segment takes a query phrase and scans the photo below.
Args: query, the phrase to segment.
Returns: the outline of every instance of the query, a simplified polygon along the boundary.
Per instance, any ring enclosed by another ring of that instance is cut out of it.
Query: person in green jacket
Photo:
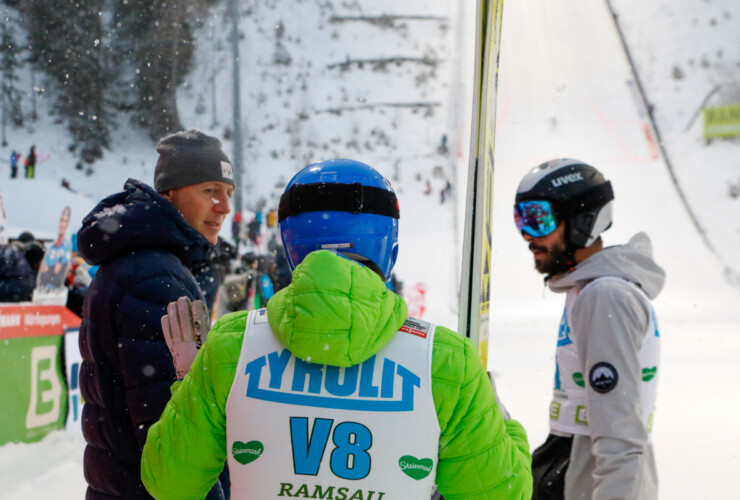
[[[280,201],[279,216],[281,235],[293,273],[293,282],[273,296],[265,309],[227,314],[214,325],[201,349],[197,349],[208,331],[203,307],[186,299],[171,304],[162,322],[179,373],[189,372],[173,389],[173,395],[159,421],[150,428],[142,458],[142,480],[154,498],[171,499],[204,498],[227,459],[231,473],[231,497],[252,499],[315,498],[338,500],[429,499],[436,487],[445,499],[530,499],[532,490],[531,458],[524,428],[506,414],[472,343],[449,329],[409,317],[404,299],[385,288],[398,254],[398,202],[389,182],[370,166],[352,160],[329,160],[305,167],[290,181]]]

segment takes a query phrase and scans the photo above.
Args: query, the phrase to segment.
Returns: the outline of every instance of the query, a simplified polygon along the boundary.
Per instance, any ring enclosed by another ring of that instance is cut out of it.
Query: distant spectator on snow
[[[452,188],[452,186],[449,180],[447,180],[445,185],[443,189],[441,190],[440,195],[440,203],[444,203],[446,199],[450,196]]]
[[[35,276],[31,267],[24,254],[25,246],[22,242],[0,245],[0,303],[5,302],[18,302],[31,301],[33,290],[35,286]]]
[[[72,189],[70,184],[68,180],[66,178],[62,178],[61,183],[61,187],[62,187],[74,193],[76,191]]]
[[[90,265],[101,265],[86,294],[79,342],[82,355],[80,386],[85,402],[82,417],[83,432],[88,442],[84,458],[84,472],[88,485],[87,498],[150,499],[140,479],[141,452],[149,427],[157,420],[170,397],[170,387],[177,378],[160,322],[168,303],[183,295],[195,301],[205,299],[196,275],[214,256],[220,230],[230,211],[230,201],[235,187],[233,167],[219,140],[194,129],[166,136],[155,147],[159,154],[154,177],[154,189],[138,180],[129,179],[121,192],[105,198],[86,216],[78,233],[79,252]],[[223,498],[221,487],[217,482],[208,498]]]
[[[274,256],[281,250],[281,246],[277,239],[277,233],[272,233],[268,242],[267,247],[268,253]]]
[[[22,156],[16,150],[12,150],[10,154],[10,178],[13,179],[17,178],[18,162]]]
[[[232,238],[234,241],[238,252],[242,226],[242,217],[241,212],[236,212],[233,217],[232,222],[231,230],[232,234]]]
[[[231,261],[237,257],[237,248],[219,236],[218,243],[215,248],[215,255],[205,264],[194,271],[196,278],[205,297],[205,301],[209,311],[213,311],[215,302],[220,288],[227,274],[231,272]]]
[[[25,173],[25,178],[35,178],[35,168],[37,159],[35,150],[36,146],[32,145],[28,154],[24,161]]]
[[[430,195],[432,191],[432,187],[430,182],[427,178],[425,185],[425,189],[424,194],[426,195]]]
[[[24,231],[17,238],[18,242],[22,243],[25,245],[36,240],[34,234],[28,231]]]
[[[68,289],[66,304],[67,309],[81,317],[84,298],[91,282],[91,278],[88,272],[89,267],[80,256],[74,255],[72,259],[67,278],[64,282]]]
[[[437,153],[441,155],[446,155],[449,151],[447,142],[447,138],[446,134],[441,137],[441,138],[439,146],[437,148]]]
[[[248,232],[248,237],[253,246],[257,246],[258,242],[258,238],[260,233],[260,224],[256,217],[253,217],[249,222],[247,226]]]
[[[41,266],[45,252],[44,246],[36,240],[33,234],[29,232],[24,232],[19,235],[18,241],[24,244],[23,245],[24,253],[25,257],[32,269],[34,278],[34,285],[36,282],[36,278]]]
[[[268,228],[272,228],[276,226],[277,224],[277,211],[274,209],[270,209],[267,214],[266,219],[266,223]]]

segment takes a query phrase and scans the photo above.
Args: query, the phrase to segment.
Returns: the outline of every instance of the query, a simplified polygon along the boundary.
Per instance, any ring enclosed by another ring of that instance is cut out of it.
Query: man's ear
[[[167,190],[169,191],[162,192],[159,194],[169,201],[171,201],[171,190]]]

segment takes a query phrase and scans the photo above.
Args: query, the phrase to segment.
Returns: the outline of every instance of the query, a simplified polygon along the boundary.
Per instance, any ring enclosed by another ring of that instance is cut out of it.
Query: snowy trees
[[[182,129],[176,103],[176,86],[189,71],[193,53],[193,38],[188,5],[195,2],[179,2],[177,9],[167,3],[148,0],[135,0],[126,2],[118,2],[115,9],[117,55],[122,65],[132,77],[130,84],[133,90],[130,104],[135,112],[135,120],[150,132],[152,139],[157,139],[169,132]]]
[[[153,139],[182,128],[177,108],[176,89],[190,70],[193,53],[193,31],[201,14],[219,0],[186,0],[175,3],[150,0],[80,0],[74,2],[61,2],[57,0],[35,0],[31,2],[5,3],[19,12],[28,41],[29,61],[33,69],[42,71],[48,77],[44,84],[53,97],[53,111],[65,121],[83,160],[92,162],[101,157],[108,146],[116,117],[120,113],[130,113],[134,122],[145,128]],[[6,55],[13,46],[2,43],[3,69]]]
[[[55,94],[53,110],[66,119],[70,134],[81,148],[81,157],[89,162],[102,157],[103,149],[108,146],[110,135],[109,114],[106,108],[105,91],[111,80],[111,70],[108,65],[106,51],[101,43],[103,28],[100,13],[104,0],[83,0],[69,6],[54,0],[37,0],[22,7],[27,32],[31,63],[46,74]]]
[[[2,106],[2,146],[6,146],[5,130],[6,126],[9,122],[16,126],[23,126],[22,98],[22,94],[18,86],[18,79],[17,70],[20,64],[18,60],[19,49],[15,41],[10,32],[9,23],[4,23],[0,31],[0,98]]]

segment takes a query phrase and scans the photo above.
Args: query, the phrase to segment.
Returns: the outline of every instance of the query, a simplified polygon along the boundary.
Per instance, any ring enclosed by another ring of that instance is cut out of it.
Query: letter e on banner
[[[28,429],[44,426],[56,422],[60,415],[60,405],[62,393],[61,385],[56,374],[57,370],[56,362],[57,356],[57,349],[53,346],[34,347],[31,352],[31,387],[30,402],[26,418],[26,425]],[[39,403],[46,405],[51,403],[51,408],[45,412],[39,412]]]

